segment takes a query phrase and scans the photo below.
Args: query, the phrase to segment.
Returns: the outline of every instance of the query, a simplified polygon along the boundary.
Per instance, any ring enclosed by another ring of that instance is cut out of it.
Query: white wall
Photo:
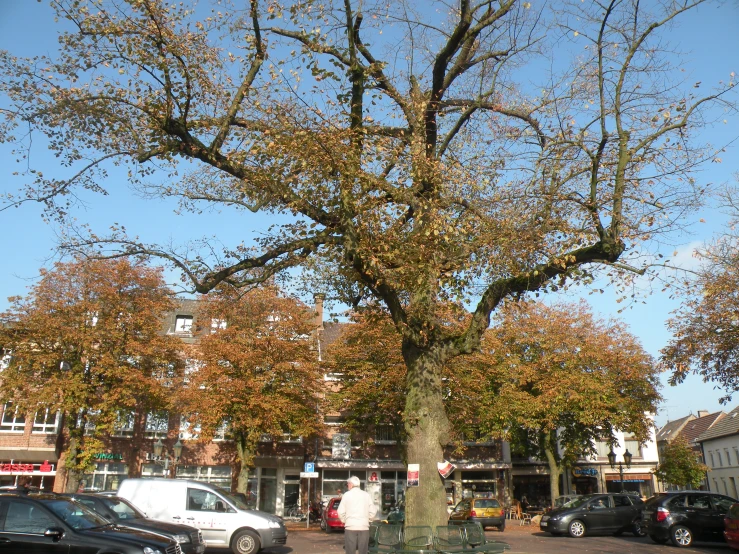
[[[710,491],[728,495],[735,499],[739,496],[739,435],[726,436],[704,441],[702,445],[706,464],[709,468],[707,476]]]

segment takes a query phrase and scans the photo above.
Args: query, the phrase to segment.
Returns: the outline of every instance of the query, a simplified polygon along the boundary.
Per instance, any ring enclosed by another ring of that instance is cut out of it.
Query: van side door
[[[223,499],[212,491],[191,487],[187,487],[185,518],[181,523],[199,528],[208,547],[229,547],[229,542],[228,530],[233,519],[237,517],[237,512]]]

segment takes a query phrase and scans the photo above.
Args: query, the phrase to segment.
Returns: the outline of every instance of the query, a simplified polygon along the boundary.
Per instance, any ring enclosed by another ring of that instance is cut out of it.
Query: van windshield
[[[250,509],[242,499],[235,495],[217,486],[211,485],[217,492],[240,510],[246,510]]]

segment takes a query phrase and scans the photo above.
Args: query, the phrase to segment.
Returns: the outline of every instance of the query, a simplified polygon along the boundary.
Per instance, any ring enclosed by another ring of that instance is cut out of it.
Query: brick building
[[[256,508],[281,515],[292,504],[306,505],[309,498],[327,498],[344,489],[349,475],[357,475],[384,513],[405,496],[407,467],[401,458],[401,447],[384,426],[360,435],[346,433],[340,416],[316,413],[325,423],[324,435],[316,437],[263,437],[250,473],[247,500]],[[230,489],[235,489],[239,466],[234,446],[228,439],[226,429],[211,442],[198,441],[198,428],[191,425],[185,414],[154,412],[146,414],[123,413],[114,434],[105,440],[107,447],[95,463],[95,470],[84,478],[86,490],[113,490],[127,477],[169,477],[205,481]],[[62,421],[59,414],[41,412],[25,417],[8,404],[4,407],[0,427],[0,485],[14,484],[20,476],[31,475],[34,485],[59,492],[65,489],[63,465],[60,455]],[[463,456],[447,456],[457,469],[445,480],[449,505],[472,495],[496,497],[507,503],[511,463],[507,444],[499,441],[466,444]],[[198,342],[198,328],[206,332],[224,323],[198,321],[196,300],[184,300],[162,321],[162,332],[176,336],[183,342],[183,351],[192,353]],[[323,322],[323,296],[316,295],[315,350],[320,361],[327,346],[340,337],[344,324]],[[319,478],[310,480],[299,477],[305,462],[314,462]],[[336,377],[326,373],[324,380],[327,390],[338,385]],[[196,371],[197,360],[188,358],[185,371]],[[162,453],[156,457],[154,448],[161,441]]]

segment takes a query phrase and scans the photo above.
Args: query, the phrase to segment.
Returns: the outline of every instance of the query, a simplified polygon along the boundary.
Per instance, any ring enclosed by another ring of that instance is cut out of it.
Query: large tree
[[[247,292],[228,287],[221,287],[202,300],[198,311],[199,319],[205,323],[204,333],[192,354],[196,370],[190,373],[181,398],[183,411],[188,412],[190,425],[201,425],[201,439],[210,439],[226,425],[228,435],[234,440],[241,467],[237,486],[238,492],[246,492],[249,470],[253,465],[258,444],[265,433],[277,442],[286,434],[294,436],[309,436],[319,432],[320,422],[317,413],[322,376],[314,346],[315,316],[305,305],[280,293],[271,285]]]
[[[48,409],[52,414],[58,411],[62,414],[64,441],[61,459],[66,470],[66,491],[76,492],[80,475],[89,468],[104,445],[101,441],[112,433],[123,412],[132,411],[145,415],[148,411],[169,408],[169,399],[180,375],[179,341],[161,333],[161,317],[173,307],[171,291],[164,284],[160,270],[126,260],[105,261],[80,259],[65,263],[57,263],[51,271],[44,271],[28,296],[11,298],[11,308],[1,315],[0,342],[11,354],[9,367],[3,371],[0,381],[0,398],[5,402],[12,402],[17,410],[31,414]]]
[[[692,449],[683,437],[679,436],[667,444],[660,456],[660,462],[654,471],[657,478],[664,483],[680,486],[687,489],[696,490],[704,483],[709,467],[701,462],[699,454]]]
[[[408,461],[421,464],[421,484],[407,496],[408,523],[437,525],[446,521],[445,494],[435,466],[451,430],[443,401],[442,369],[452,358],[475,351],[497,305],[506,299],[564,284],[604,267],[613,272],[643,271],[641,246],[656,234],[669,231],[703,191],[690,174],[710,154],[692,141],[696,129],[712,121],[711,110],[735,84],[725,80],[704,96],[682,79],[658,34],[704,0],[673,0],[652,4],[633,1],[532,3],[519,0],[461,0],[457,2],[307,1],[250,0],[247,9],[227,3],[166,3],[160,0],[52,0],[53,8],[73,29],[61,34],[59,55],[28,60],[5,53],[0,59],[0,90],[8,99],[0,140],[23,139],[25,127],[49,137],[46,146],[78,171],[66,175],[30,174],[29,194],[50,201],[74,187],[103,188],[106,163],[129,164],[131,180],[141,182],[153,171],[170,177],[150,193],[181,198],[183,209],[203,210],[202,202],[225,209],[292,215],[250,245],[235,237],[235,246],[218,255],[213,244],[203,252],[145,244],[119,233],[76,241],[76,246],[109,245],[118,254],[162,255],[180,268],[198,292],[207,293],[222,283],[245,288],[299,264],[312,263],[329,273],[355,304],[374,297],[386,306],[399,333],[407,372],[407,396],[404,411]],[[445,325],[446,305],[453,300],[470,308],[465,327]],[[523,75],[524,65],[530,63],[536,77]]]

